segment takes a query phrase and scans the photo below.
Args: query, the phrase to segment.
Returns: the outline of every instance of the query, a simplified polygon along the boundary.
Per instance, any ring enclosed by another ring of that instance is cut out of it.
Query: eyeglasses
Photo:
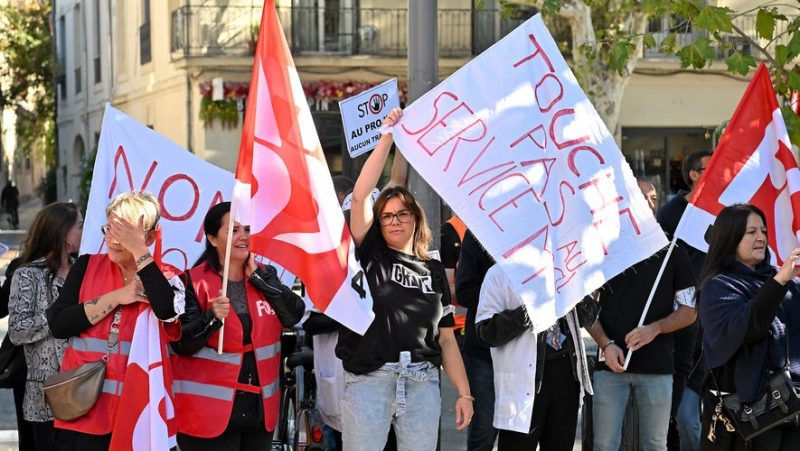
[[[104,236],[112,232],[111,227],[109,224],[105,224],[100,227],[101,232]],[[144,233],[147,233],[153,229],[149,228],[143,230]]]
[[[702,167],[698,169],[696,169],[694,170],[700,174],[702,174],[705,169],[706,171],[706,167]]]
[[[380,216],[380,223],[385,226],[391,224],[395,217],[401,223],[408,223],[412,219],[413,215],[409,210],[403,210],[396,213],[382,213]]]

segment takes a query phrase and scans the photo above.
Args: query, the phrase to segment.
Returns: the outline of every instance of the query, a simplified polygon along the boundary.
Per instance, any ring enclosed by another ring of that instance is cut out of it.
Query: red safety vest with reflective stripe
[[[236,313],[226,317],[224,328],[223,355],[218,355],[217,350],[219,332],[215,333],[201,350],[193,356],[172,355],[171,360],[174,380],[173,387],[178,428],[180,433],[203,438],[217,437],[223,433],[229,422],[236,390],[242,390],[260,393],[264,403],[264,418],[266,429],[272,431],[276,426],[279,409],[280,336],[282,327],[277,317],[260,291],[250,284],[245,284],[249,313],[253,323],[251,335],[252,345],[243,346],[243,327]],[[222,286],[221,275],[204,264],[188,271],[202,312],[210,308],[212,299],[218,297]],[[244,351],[255,350],[256,363],[260,387],[238,384]]]
[[[96,435],[104,435],[112,432],[113,423],[116,416],[124,381],[124,377],[139,308],[138,303],[122,306],[122,313],[119,328],[118,343],[112,351],[107,364],[103,391],[98,401],[84,416],[72,421],[55,420],[56,427]],[[72,369],[85,363],[99,360],[105,354],[112,321],[114,316],[113,311],[95,325],[69,340],[61,367],[62,372]],[[123,281],[118,265],[112,262],[105,253],[90,256],[79,296],[79,302],[84,303],[123,287]]]

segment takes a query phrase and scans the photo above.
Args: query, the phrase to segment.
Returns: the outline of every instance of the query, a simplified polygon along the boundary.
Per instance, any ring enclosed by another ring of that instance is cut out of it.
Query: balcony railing
[[[365,8],[279,7],[278,14],[288,41],[294,55],[366,55],[388,57],[405,57],[408,51],[408,8]],[[191,57],[224,57],[247,56],[254,54],[257,28],[261,17],[261,6],[243,6],[185,5],[171,12],[171,49],[174,58]],[[498,10],[442,9],[438,10],[438,50],[441,57],[467,57],[477,55],[506,35],[533,15],[536,11],[529,7],[520,7],[510,14],[501,14]],[[656,37],[657,44],[672,32],[676,32],[676,44],[682,46],[692,44],[703,32],[664,20],[661,25],[651,26],[648,31]],[[725,59],[732,50],[724,48],[726,43],[759,59],[763,58],[748,44],[747,39],[735,34],[723,34],[724,42],[716,44],[718,59]],[[735,19],[735,26],[764,46],[766,41],[756,39],[755,16],[742,16]],[[661,53],[656,48],[643,51],[644,58],[675,58],[670,55]],[[785,31],[786,22],[776,23],[776,35]],[[768,45],[771,51],[777,43],[786,44],[787,39],[782,38]]]
[[[714,43],[717,59],[726,59],[735,49],[747,55],[752,55],[757,60],[761,60],[765,57],[751,44],[750,39],[767,49],[773,55],[777,44],[787,44],[790,36],[784,36],[788,22],[776,21],[775,36],[782,36],[771,43],[756,36],[756,15],[749,15],[736,17],[732,23],[745,34],[747,38],[737,33],[720,33],[723,41]],[[676,46],[686,46],[692,44],[699,37],[708,36],[707,32],[690,29],[681,24],[677,24],[672,28],[665,27],[664,31],[655,31],[651,29],[650,32],[656,37],[657,47],[643,52],[645,58],[674,58],[672,55],[661,53],[658,48],[662,40],[672,33],[676,33]]]
[[[295,55],[311,55],[328,54],[341,55],[406,56],[408,51],[408,19],[407,8],[336,8],[314,7],[280,7],[278,14],[291,49]],[[171,49],[174,57],[219,57],[252,55],[254,50],[254,32],[261,17],[261,6],[197,6],[187,5],[174,10],[171,15]],[[439,55],[445,57],[466,57],[480,53],[522,23],[533,14],[530,8],[521,7],[523,14],[501,15],[499,11],[489,10],[474,11],[470,9],[442,9],[438,11],[438,41]]]

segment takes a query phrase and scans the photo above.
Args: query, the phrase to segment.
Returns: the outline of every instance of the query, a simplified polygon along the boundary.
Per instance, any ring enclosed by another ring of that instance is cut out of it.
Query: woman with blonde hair
[[[81,255],[71,269],[59,297],[47,313],[53,335],[57,338],[69,339],[62,366],[63,372],[104,357],[110,345],[102,394],[89,411],[79,418],[68,421],[56,420],[56,450],[97,450],[109,448],[115,419],[119,412],[127,365],[141,302],[149,303],[155,316],[173,329],[169,335],[173,339],[179,337],[178,323],[173,321],[184,311],[184,289],[177,276],[162,272],[148,249],[155,241],[160,212],[159,203],[152,194],[145,192],[131,192],[117,195],[106,208],[107,223],[101,227],[108,254]]]
[[[463,364],[453,332],[454,320],[445,270],[441,262],[431,259],[428,250],[431,238],[424,212],[409,191],[401,187],[389,187],[382,192],[371,209],[368,202],[370,194],[377,184],[392,145],[392,134],[384,135],[366,163],[355,185],[352,200],[350,226],[372,296],[375,319],[363,336],[346,329],[342,329],[336,351],[345,369],[345,391],[342,403],[343,447],[349,451],[372,451],[384,448],[390,426],[396,431],[398,449],[431,450],[436,448],[441,405],[439,382],[439,366],[443,367],[458,391],[455,409],[457,427],[460,431],[469,424],[473,413],[472,398]],[[402,115],[402,110],[394,109],[385,121],[393,126]]]

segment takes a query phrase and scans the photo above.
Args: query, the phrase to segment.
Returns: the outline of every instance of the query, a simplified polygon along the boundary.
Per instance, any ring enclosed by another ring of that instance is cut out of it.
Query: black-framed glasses
[[[396,213],[388,213],[388,212],[380,214],[380,223],[385,226],[391,224],[395,217],[401,223],[406,223],[410,222],[414,214],[408,210],[402,210]]]

